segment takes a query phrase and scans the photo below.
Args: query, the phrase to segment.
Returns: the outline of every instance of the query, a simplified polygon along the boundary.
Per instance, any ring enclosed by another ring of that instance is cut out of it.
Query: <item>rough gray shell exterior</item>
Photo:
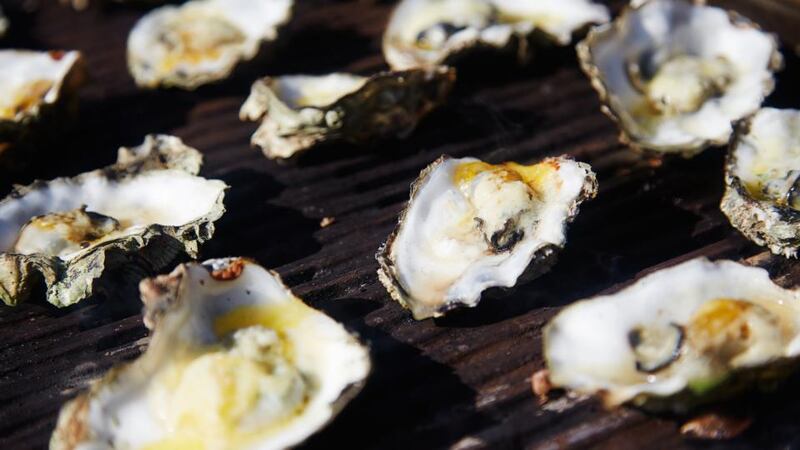
[[[100,244],[92,251],[67,261],[54,256],[31,254],[0,253],[0,300],[11,307],[28,298],[32,290],[43,282],[47,286],[46,300],[57,307],[69,306],[91,295],[101,285],[97,283],[106,269],[123,268],[132,276],[140,277],[147,273],[163,268],[182,253],[197,257],[199,245],[211,238],[214,232],[214,222],[224,214],[223,193],[218,198],[213,208],[204,215],[189,223],[179,226],[149,225],[140,232]],[[117,163],[108,167],[76,176],[73,180],[79,182],[83,179],[98,176],[113,179],[132,177],[144,171],[164,169],[177,169],[193,174],[198,174],[203,158],[198,151],[185,145],[176,137],[160,135],[149,135],[140,147],[120,149]],[[2,202],[13,202],[47,184],[47,181],[37,181],[27,186],[18,186]]]
[[[275,80],[269,77],[262,78],[254,83],[250,97],[241,109],[240,116],[242,120],[261,120],[261,125],[251,139],[251,144],[261,147],[267,158],[287,158],[324,142],[345,141],[357,144],[362,144],[378,138],[391,136],[404,137],[414,130],[420,119],[445,101],[455,80],[455,70],[447,67],[438,67],[430,70],[412,70],[397,72],[383,72],[371,76],[362,87],[327,106],[305,106],[299,109],[290,108],[273,90]]]
[[[730,146],[725,165],[725,190],[720,205],[721,210],[728,218],[731,224],[749,239],[758,245],[766,247],[774,254],[789,257],[796,257],[798,248],[800,244],[800,212],[787,206],[780,206],[768,201],[762,201],[754,198],[747,190],[739,177],[735,175],[735,168],[737,163],[734,150],[737,145],[740,135],[747,132],[749,125],[749,120],[745,120],[738,125]]]

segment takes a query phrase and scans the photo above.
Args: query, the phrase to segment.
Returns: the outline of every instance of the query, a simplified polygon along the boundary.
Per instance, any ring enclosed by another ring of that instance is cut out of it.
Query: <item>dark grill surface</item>
[[[244,254],[278,271],[301,298],[346,324],[372,346],[374,370],[364,390],[333,423],[306,443],[307,448],[614,448],[666,448],[708,446],[679,436],[680,418],[647,415],[631,408],[607,412],[594,400],[561,401],[559,408],[540,408],[531,392],[529,375],[542,367],[541,327],[562,306],[584,297],[614,290],[647,272],[700,255],[749,261],[768,268],[781,285],[794,286],[800,278],[800,268],[749,243],[728,225],[718,206],[722,191],[723,149],[711,149],[693,160],[647,158],[618,144],[616,127],[600,113],[596,95],[579,69],[572,48],[543,48],[529,65],[520,69],[504,57],[466,67],[450,103],[431,115],[407,140],[381,142],[363,149],[341,144],[319,148],[288,164],[270,162],[248,144],[256,124],[239,122],[238,110],[256,76],[302,72],[321,73],[340,70],[368,73],[385,68],[378,42],[392,3],[377,1],[301,1],[287,37],[277,49],[230,80],[192,92],[136,90],[124,64],[127,32],[145,9],[111,6],[76,13],[52,0],[44,0],[37,14],[23,12],[21,2],[8,2],[14,32],[0,45],[10,47],[79,49],[84,52],[93,79],[82,94],[80,127],[28,179],[71,175],[113,162],[118,145],[137,145],[148,132],[174,133],[205,154],[204,175],[222,179],[232,186],[214,239],[203,248],[202,258]],[[568,233],[568,246],[551,272],[512,291],[489,291],[478,308],[456,312],[443,319],[416,322],[386,294],[376,277],[375,251],[391,231],[417,173],[441,154],[530,162],[549,155],[568,154],[593,166],[601,183],[598,199],[587,203]],[[113,365],[137,357],[148,343],[135,288],[124,287],[62,311],[37,300],[13,309],[0,307],[0,449],[45,448],[60,405]],[[738,448],[799,447],[800,377],[794,377],[777,391],[739,401],[737,406],[757,419],[744,436],[723,445]],[[800,16],[793,0],[742,0],[726,4],[743,6],[750,15],[762,14],[766,26],[786,38],[786,65],[768,105],[800,107],[797,84],[800,66],[792,51]],[[336,217],[331,226],[320,228],[321,218]],[[8,192],[10,180],[1,180],[0,191]]]

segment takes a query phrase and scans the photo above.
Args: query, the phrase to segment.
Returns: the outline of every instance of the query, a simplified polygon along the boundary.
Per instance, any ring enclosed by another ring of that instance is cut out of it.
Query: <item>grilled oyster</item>
[[[790,257],[796,256],[800,240],[800,136],[800,111],[764,108],[751,118],[741,124],[730,146],[725,175],[726,190],[721,203],[721,208],[733,226],[758,245],[767,246],[773,253]]]
[[[146,15],[135,25],[128,38],[128,66],[137,84],[142,87],[153,88],[160,86],[193,89],[201,85],[227,78],[238,63],[252,59],[256,56],[264,42],[275,40],[280,26],[290,19],[293,0],[192,0],[180,6],[167,5],[154,10]]]
[[[732,133],[732,123],[757,111],[765,97],[774,87],[773,72],[782,65],[776,37],[760,31],[756,25],[745,18],[719,8],[704,6],[702,1],[692,2],[685,0],[652,0],[639,3],[627,10],[612,23],[594,28],[577,47],[580,62],[604,104],[603,111],[618,123],[621,130],[621,140],[635,148],[692,156],[710,145],[722,145],[727,143]]]
[[[240,257],[181,265],[169,275],[146,280],[140,283],[146,324],[153,331],[148,350],[134,362],[113,369],[88,390],[63,407],[49,447],[54,450],[84,449],[277,449],[293,447],[324,426],[358,392],[370,370],[369,352],[344,327],[323,313],[305,305],[281,281],[278,275]]]
[[[418,70],[380,73],[370,77],[339,73],[320,76],[296,75],[271,78],[266,77],[255,82],[249,97],[240,110],[240,119],[263,122],[250,141],[261,148],[268,158],[286,158],[320,143],[340,140],[361,143],[387,135],[404,136],[413,130],[421,118],[445,100],[455,78],[455,70],[440,67],[430,71]]]
[[[8,305],[14,305],[28,297],[32,288],[44,281],[47,287],[47,301],[59,307],[71,305],[92,294],[105,270],[123,266],[130,271],[136,266],[148,271],[160,269],[182,252],[196,257],[199,245],[213,235],[215,221],[223,214],[225,183],[196,176],[201,164],[201,154],[172,136],[148,136],[140,147],[121,148],[116,165],[68,178],[59,178],[49,181],[38,181],[28,186],[17,188],[0,203],[0,299]]]
[[[781,288],[773,283],[765,270],[729,261],[711,262],[703,257],[651,274],[617,293],[578,302],[561,311],[544,329],[544,353],[550,373],[550,381],[556,386],[587,394],[600,394],[608,407],[628,402],[646,407],[684,412],[699,404],[730,395],[754,382],[774,381],[785,375],[800,352],[800,291]]]
[[[393,69],[402,70],[418,67],[428,68],[450,63],[465,53],[478,48],[515,49],[524,60],[528,55],[531,38],[536,34],[541,34],[558,45],[570,44],[573,32],[591,23],[601,23],[609,20],[609,13],[606,7],[587,0],[542,0],[531,2],[523,2],[516,0],[403,0],[394,11],[383,37],[383,50],[386,60]]]
[[[514,163],[492,165],[473,158],[454,159],[443,157],[426,168],[412,186],[409,204],[401,215],[398,226],[376,256],[380,265],[378,276],[392,297],[410,310],[416,319],[440,316],[459,305],[476,306],[484,289],[497,286],[512,287],[526,270],[532,276],[546,271],[554,261],[555,253],[565,245],[566,224],[574,218],[582,201],[595,196],[597,187],[595,176],[588,165],[563,157],[549,158],[537,164],[525,166]]]
[[[58,128],[69,121],[71,114],[77,105],[77,89],[84,82],[85,73],[81,55],[78,51],[63,52],[59,51],[44,52],[16,50],[0,50],[0,167],[5,169],[14,166],[23,165],[32,159],[32,150],[28,144],[36,138],[36,134],[50,134],[53,128]]]

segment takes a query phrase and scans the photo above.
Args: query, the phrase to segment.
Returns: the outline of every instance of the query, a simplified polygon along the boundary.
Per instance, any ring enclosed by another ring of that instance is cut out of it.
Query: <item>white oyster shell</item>
[[[724,145],[732,135],[732,123],[756,111],[774,86],[773,72],[783,64],[776,38],[759,30],[757,25],[734,13],[688,0],[651,0],[639,3],[627,9],[612,23],[595,27],[577,47],[581,64],[604,103],[604,111],[617,122],[621,130],[621,140],[636,148],[692,156],[710,145]]]
[[[609,20],[609,13],[606,7],[587,0],[543,0],[533,1],[505,0],[403,0],[394,11],[383,38],[383,50],[386,60],[393,69],[401,70],[417,67],[434,67],[441,64],[450,63],[452,59],[469,50],[482,47],[505,49],[515,48],[523,58],[528,54],[529,37],[535,32],[540,32],[558,45],[566,45],[570,43],[573,32],[591,23],[601,23]]]
[[[134,27],[128,38],[128,65],[137,84],[142,87],[153,88],[161,86],[170,86],[193,89],[201,85],[227,78],[238,63],[254,58],[264,42],[275,40],[280,26],[286,23],[290,18],[293,0],[192,0],[180,6],[169,5],[158,8],[145,15]]]
[[[308,307],[285,286],[278,275],[240,257],[180,265],[171,274],[142,281],[141,288],[146,325],[153,331],[147,351],[132,363],[117,367],[63,408],[51,440],[52,450],[93,449],[159,449],[194,448],[252,450],[282,449],[295,446],[329,422],[360,389],[370,370],[369,352],[344,327],[320,311]]]
[[[344,141],[362,143],[385,136],[406,136],[415,128],[419,120],[444,101],[449,93],[455,78],[454,69],[440,67],[430,70],[415,70],[379,73],[369,77],[340,73],[324,75],[292,75],[262,78],[254,83],[250,95],[241,108],[240,115],[241,120],[261,121],[261,125],[251,138],[252,144],[261,147],[268,158],[288,158],[299,152],[325,142]]]
[[[730,145],[725,177],[726,189],[720,206],[733,226],[758,245],[767,246],[773,253],[790,257],[796,256],[800,240],[800,144],[800,111],[765,108],[741,124]]]
[[[73,177],[42,181],[18,188],[0,202],[0,300],[12,306],[28,297],[32,288],[44,281],[47,287],[47,300],[57,306],[68,306],[90,295],[105,270],[124,265],[129,272],[135,267],[134,258],[145,271],[159,270],[182,252],[196,256],[199,244],[213,236],[214,223],[224,212],[223,202],[225,182],[197,177],[201,162],[200,153],[182,143],[179,138],[158,135],[148,137],[140,147],[120,149],[117,164]]]
[[[550,268],[556,251],[563,247],[566,241],[566,225],[574,218],[582,201],[595,196],[597,187],[595,176],[589,166],[564,157],[550,158],[529,167],[513,164],[490,165],[473,158],[454,159],[442,157],[424,170],[413,185],[408,206],[402,214],[397,228],[377,254],[380,266],[379,277],[392,297],[411,310],[416,319],[440,316],[457,306],[476,306],[484,289],[497,286],[512,287],[526,270],[534,276]]]
[[[39,115],[42,109],[59,101],[64,90],[74,89],[82,80],[82,58],[80,52],[74,51],[63,52],[59,51],[44,52],[21,50],[0,50],[0,138],[2,138],[2,128],[10,126],[9,123],[20,123],[31,119]]]
[[[766,270],[729,261],[711,262],[703,257],[650,274],[619,292],[578,302],[564,309],[546,327],[543,335],[545,356],[552,385],[585,394],[600,394],[607,406],[616,406],[625,402],[682,411],[742,388],[750,381],[769,380],[786,373],[787,362],[800,354],[800,292],[781,288],[771,281]]]

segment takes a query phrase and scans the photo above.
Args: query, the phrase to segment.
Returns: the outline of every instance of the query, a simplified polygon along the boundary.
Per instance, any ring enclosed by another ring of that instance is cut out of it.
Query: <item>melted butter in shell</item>
[[[214,332],[224,344],[190,350],[169,363],[158,375],[150,397],[155,409],[167,428],[168,437],[147,445],[142,450],[189,449],[234,449],[246,447],[284,427],[304,409],[312,386],[294,364],[290,342],[286,339],[285,330],[295,327],[313,311],[301,302],[291,301],[272,306],[245,306],[236,308],[215,319],[213,325]]]

